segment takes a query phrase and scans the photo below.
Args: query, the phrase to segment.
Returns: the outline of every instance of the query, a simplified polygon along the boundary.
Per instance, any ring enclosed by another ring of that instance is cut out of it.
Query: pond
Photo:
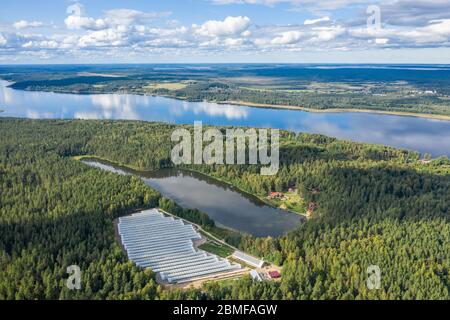
[[[217,225],[247,233],[256,236],[279,236],[290,230],[295,229],[304,218],[297,214],[272,207],[265,204],[256,197],[239,191],[229,185],[199,173],[177,169],[164,169],[153,172],[137,172],[92,159],[87,159],[82,161],[91,166],[120,174],[131,174],[138,175],[148,185],[157,190],[166,197],[173,200],[183,207],[199,209],[215,221]]]

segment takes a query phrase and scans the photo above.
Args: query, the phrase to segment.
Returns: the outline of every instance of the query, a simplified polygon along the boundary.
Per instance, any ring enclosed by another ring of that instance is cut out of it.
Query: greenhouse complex
[[[146,268],[151,268],[154,272],[158,273],[161,280],[170,284],[187,282],[217,274],[232,272],[241,269],[241,265],[231,263],[227,260],[201,250],[197,250],[194,246],[194,241],[202,238],[192,225],[186,224],[181,220],[166,216],[156,209],[143,211],[126,217],[119,218],[118,229],[122,243],[130,259],[139,266]]]

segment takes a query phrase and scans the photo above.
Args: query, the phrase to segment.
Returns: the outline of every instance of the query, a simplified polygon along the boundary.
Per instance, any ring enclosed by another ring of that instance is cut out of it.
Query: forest
[[[308,109],[314,111],[337,110],[374,110],[378,111],[450,116],[449,69],[414,70],[393,67],[387,74],[384,69],[372,68],[366,66],[331,69],[316,68],[306,65],[248,65],[229,65],[163,65],[73,66],[35,66],[28,68],[0,66],[0,78],[13,82],[10,86],[15,89],[79,94],[124,93],[154,95],[194,101],[207,101],[225,103],[243,103],[263,107],[278,106]]]
[[[261,177],[257,166],[227,165],[195,166],[188,167],[226,181],[245,191],[258,195],[294,187],[305,201],[317,203],[317,207],[310,219],[295,230],[279,238],[255,238],[247,235],[226,239],[244,250],[283,266],[281,282],[253,282],[247,276],[239,280],[207,283],[202,290],[165,290],[156,283],[154,273],[141,269],[129,262],[114,238],[113,222],[117,217],[129,214],[141,208],[162,207],[166,210],[212,229],[215,223],[200,211],[184,209],[146,185],[136,177],[118,175],[87,166],[73,157],[83,155],[91,155],[139,170],[152,170],[170,166],[171,134],[176,125],[134,121],[32,120],[0,118],[0,225],[0,299],[417,299],[450,299],[450,162],[445,156],[426,163],[421,161],[418,153],[383,146],[349,142],[323,136],[283,131],[281,135],[280,156],[281,166],[277,175]],[[83,273],[82,290],[70,290],[64,285],[67,278],[66,268],[73,264],[79,265]],[[366,285],[368,265],[378,265],[381,270],[381,289],[369,290]]]

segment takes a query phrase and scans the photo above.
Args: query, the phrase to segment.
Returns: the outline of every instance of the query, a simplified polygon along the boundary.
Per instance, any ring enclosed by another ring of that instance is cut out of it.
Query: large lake
[[[257,236],[279,236],[297,227],[303,218],[296,214],[268,206],[255,197],[239,192],[229,185],[203,175],[193,172],[175,169],[165,169],[154,172],[136,172],[94,160],[82,160],[89,165],[120,174],[131,174],[138,175],[148,185],[159,191],[162,195],[173,200],[183,207],[190,208],[196,208],[208,214],[218,225],[245,232]]]
[[[7,88],[7,81],[0,81],[0,110],[5,110],[0,115],[6,117],[78,119],[119,119],[159,121],[174,123],[191,124],[195,121],[202,121],[206,124],[217,125],[236,125],[275,128],[314,133],[318,133],[349,140],[381,144],[429,153],[434,156],[445,155],[450,156],[450,121],[436,120],[401,116],[359,113],[314,113],[292,110],[268,109],[200,102],[189,102],[159,97],[114,94],[94,95],[58,94],[54,93],[21,91]]]

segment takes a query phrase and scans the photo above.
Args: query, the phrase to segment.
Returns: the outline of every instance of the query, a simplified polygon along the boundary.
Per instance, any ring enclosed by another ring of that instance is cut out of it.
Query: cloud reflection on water
[[[430,153],[436,156],[444,154],[450,156],[450,121],[445,121],[388,115],[360,113],[312,113],[290,110],[268,109],[203,102],[189,102],[160,97],[123,94],[80,95],[22,91],[6,88],[7,82],[0,80],[0,109],[6,110],[0,116],[14,117],[39,118],[115,119],[132,120],[161,121],[175,123],[191,124],[198,119],[209,125],[232,125],[279,128],[302,132],[318,133],[349,140],[382,144]]]

